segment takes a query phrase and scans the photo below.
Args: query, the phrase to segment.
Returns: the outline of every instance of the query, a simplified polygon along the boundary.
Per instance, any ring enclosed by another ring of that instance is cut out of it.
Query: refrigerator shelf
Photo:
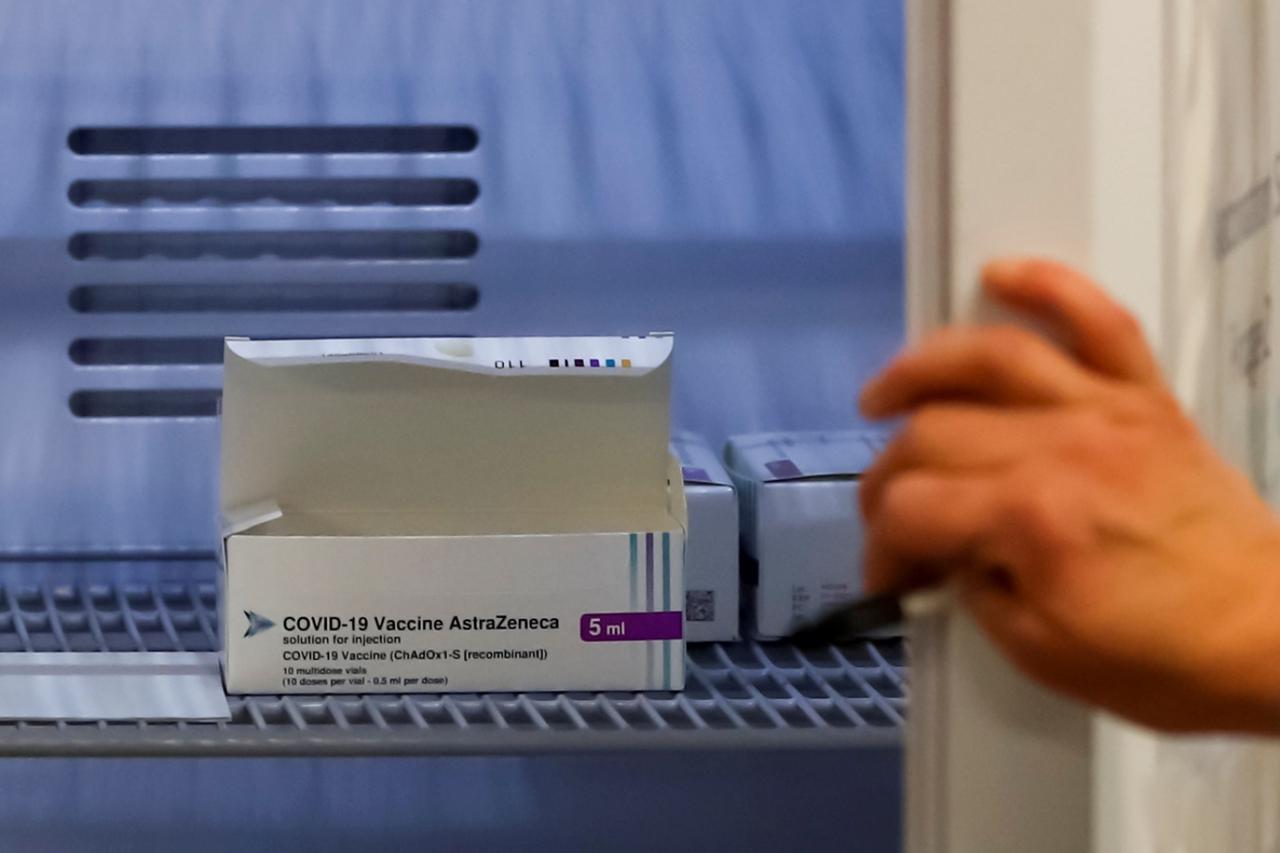
[[[905,711],[904,648],[900,639],[881,639],[803,651],[786,644],[749,642],[702,644],[689,647],[687,689],[675,692],[304,695],[230,697],[232,719],[224,723],[18,721],[0,722],[0,754],[507,754],[612,750],[748,748],[814,748],[897,743]],[[161,563],[47,563],[33,569],[11,564],[0,572],[0,652],[107,651],[209,651],[217,649],[216,566],[207,560]]]

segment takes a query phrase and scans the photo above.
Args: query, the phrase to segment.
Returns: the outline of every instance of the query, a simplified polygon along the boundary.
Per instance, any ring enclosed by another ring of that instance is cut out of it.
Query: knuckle
[[[1035,485],[1030,487],[1021,500],[1021,516],[1023,521],[1032,532],[1046,539],[1054,539],[1059,517],[1056,497],[1051,485],[1039,480]]]
[[[1016,326],[1010,325],[999,325],[988,330],[984,336],[989,350],[1003,355],[1011,352],[1017,352],[1025,348],[1030,336],[1028,332]]]
[[[1162,405],[1153,395],[1135,390],[1130,386],[1122,385],[1117,387],[1106,401],[1106,406],[1111,416],[1120,424],[1142,424],[1157,417]]]
[[[1110,331],[1118,337],[1134,338],[1142,336],[1142,327],[1135,314],[1122,306],[1116,305],[1112,307],[1108,321]]]
[[[923,438],[921,431],[920,413],[918,412],[909,417],[903,424],[897,434],[889,444],[876,464],[881,466],[885,460],[897,460],[909,457],[914,449],[919,446]]]
[[[947,432],[952,417],[943,407],[935,403],[923,406],[910,420],[905,429],[905,443],[912,447],[917,447],[929,444],[944,436]]]
[[[1014,482],[1007,496],[1009,521],[1019,528],[1019,532],[1040,548],[1055,551],[1065,545],[1069,540],[1070,523],[1065,502],[1062,498],[1061,478],[1048,472],[1032,476],[1026,476]]]
[[[1194,424],[1172,392],[1162,389],[1149,395],[1150,406],[1154,417],[1165,423],[1172,423],[1178,426],[1194,429]]]
[[[1109,441],[1092,443],[1087,451],[1082,448],[1071,461],[1081,470],[1087,470],[1095,485],[1101,487],[1126,486],[1143,468],[1144,442],[1138,437],[1121,433]]]
[[[921,417],[918,413],[911,416],[904,424],[898,434],[886,449],[877,465],[883,465],[890,461],[899,466],[913,458],[925,441],[924,429],[928,424],[922,424]]]
[[[1037,343],[1029,332],[1013,326],[1001,326],[992,329],[984,335],[978,353],[979,366],[988,378],[995,378],[1003,374],[1008,366],[1022,363],[1032,356]]]
[[[893,478],[885,486],[875,521],[882,529],[915,530],[937,515],[941,508],[938,506],[937,491],[925,475],[907,473]]]
[[[881,498],[878,517],[880,521],[891,524],[907,517],[917,504],[916,490],[910,477],[899,476],[885,484]]]
[[[951,437],[958,435],[961,415],[948,404],[930,403],[923,406],[908,418],[897,435],[871,470],[886,467],[899,471],[929,461],[955,440]]]
[[[1119,423],[1144,429],[1168,427],[1194,429],[1194,426],[1173,393],[1166,389],[1146,390],[1139,391],[1126,388],[1113,399],[1111,407],[1113,416]]]
[[[1062,432],[1063,450],[1073,461],[1090,459],[1107,453],[1115,444],[1118,432],[1114,423],[1104,412],[1091,409],[1075,413],[1069,422],[1069,427]]]

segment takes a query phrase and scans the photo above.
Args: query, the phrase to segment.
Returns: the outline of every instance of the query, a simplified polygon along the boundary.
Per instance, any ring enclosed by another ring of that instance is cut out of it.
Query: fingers
[[[983,285],[989,296],[1046,324],[1064,339],[1084,364],[1111,377],[1145,384],[1160,381],[1156,361],[1135,318],[1085,275],[1065,265],[1050,260],[1009,258],[991,261],[982,270]]]
[[[938,582],[946,576],[982,557],[984,541],[999,515],[993,503],[994,493],[986,480],[972,477],[952,477],[931,473],[908,473],[894,479],[869,526],[864,561],[864,581],[869,593],[904,591]]]
[[[955,328],[936,333],[919,347],[902,354],[864,388],[860,402],[863,413],[872,418],[883,418],[902,413],[928,401],[962,399],[1006,405],[1038,405],[1074,402],[1096,393],[1096,383],[1086,370],[1061,351],[1030,332],[1013,327]]]
[[[957,578],[955,586],[958,597],[984,631],[1023,672],[1044,682],[1056,685],[1060,679],[1054,664],[1061,656],[1054,651],[1060,645],[1057,631],[1020,597],[1018,593],[998,570],[973,571]]]
[[[1037,410],[1000,410],[993,407],[961,404],[933,404],[919,410],[860,479],[859,500],[864,518],[876,512],[886,486],[895,477],[911,469],[927,469],[935,473],[981,472],[995,473],[1026,457],[1042,445],[1049,432],[1043,425],[1044,416]]]
[[[1095,372],[1110,378],[1152,385],[1161,383],[1158,366],[1135,318],[1084,275],[1056,262],[1038,259],[1009,259],[990,262],[983,270],[984,285],[989,295],[1049,326],[1067,341],[1075,355],[1075,359],[1030,332],[1012,327],[952,329],[935,335],[918,348],[899,356],[885,371],[867,385],[860,399],[866,416],[877,418],[899,414],[930,400],[964,398],[1005,405],[1043,405],[1079,401],[1096,388]]]
[[[913,471],[894,479],[869,529],[865,566],[865,583],[869,593],[901,592],[946,582],[954,589],[986,634],[1028,675],[1060,690],[1068,686],[1072,677],[1071,657],[1063,646],[1060,629],[1035,605],[1038,568],[1027,559],[1026,544],[1015,542],[1007,527],[1017,519],[1009,512],[1008,483],[993,477],[949,476]]]

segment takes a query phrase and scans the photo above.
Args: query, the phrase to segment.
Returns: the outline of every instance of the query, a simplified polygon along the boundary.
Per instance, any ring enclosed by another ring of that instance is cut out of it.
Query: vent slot
[[[218,389],[173,389],[169,390],[109,390],[77,391],[69,397],[69,408],[75,417],[85,419],[125,418],[208,418],[217,416],[220,394]]]
[[[480,188],[474,180],[461,178],[350,179],[322,178],[317,179],[205,179],[141,180],[78,180],[71,184],[67,195],[72,204],[81,208],[156,207],[339,207],[377,206],[410,207],[466,206],[476,201]]]
[[[104,222],[69,235],[66,254],[77,262],[144,262],[152,269],[139,281],[130,273],[91,272],[68,293],[68,308],[80,315],[135,315],[135,319],[109,337],[107,329],[86,330],[68,345],[67,358],[77,368],[108,368],[113,376],[143,370],[155,381],[160,369],[215,368],[223,361],[222,315],[274,316],[282,326],[264,329],[267,335],[288,332],[288,315],[328,316],[462,312],[476,308],[480,289],[471,282],[419,280],[439,276],[384,266],[398,281],[365,281],[353,271],[371,263],[458,260],[476,256],[481,244],[475,231],[443,219],[437,227],[380,227],[383,221],[340,223],[351,208],[409,209],[459,209],[478,202],[480,183],[441,159],[414,162],[413,172],[434,164],[447,174],[371,175],[340,155],[440,155],[475,151],[480,140],[474,127],[457,124],[440,125],[79,127],[65,139],[71,152],[86,157],[310,155],[318,168],[254,178],[227,169],[201,175],[183,171],[176,160],[160,175],[144,169],[109,175],[88,171],[65,187],[68,202]],[[66,398],[72,416],[87,420],[216,418],[221,396],[219,388],[80,388]],[[148,229],[140,218],[112,225],[104,212],[164,209],[295,211],[299,215],[274,228],[239,228],[240,222],[192,222],[193,227]],[[191,328],[177,329],[165,316],[208,317]],[[200,262],[203,269],[156,266],[164,261]],[[135,327],[149,316],[157,333],[154,337]],[[205,380],[179,378],[174,385],[199,386]],[[330,264],[289,268],[298,261]],[[260,267],[233,265],[237,262],[264,261]],[[320,221],[306,212],[324,212]]]
[[[83,338],[73,341],[69,349],[69,355],[74,364],[86,366],[115,366],[214,365],[222,363],[224,342],[219,336],[198,338]]]
[[[86,314],[271,313],[296,313],[444,312],[472,310],[479,302],[479,290],[475,285],[460,283],[376,283],[351,281],[334,283],[192,284],[82,285],[71,290],[69,301],[73,311]]]
[[[478,134],[474,128],[462,125],[323,126],[252,126],[126,127],[86,127],[73,130],[68,137],[68,148],[78,155],[242,155],[265,154],[429,154],[470,152],[478,146]]]
[[[231,231],[211,232],[189,231],[83,232],[72,236],[68,244],[69,255],[78,260],[131,261],[152,258],[168,260],[250,260],[264,258],[295,260],[420,260],[473,257],[479,246],[478,236],[470,230],[387,230],[377,231],[333,230],[329,231]]]

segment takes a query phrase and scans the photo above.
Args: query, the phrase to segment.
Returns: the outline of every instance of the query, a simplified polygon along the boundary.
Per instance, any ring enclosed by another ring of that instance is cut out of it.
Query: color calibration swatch
[[[588,359],[579,358],[575,359],[549,359],[550,368],[619,368],[629,368],[633,365],[631,359],[615,359],[611,358],[603,359],[592,358]]]

